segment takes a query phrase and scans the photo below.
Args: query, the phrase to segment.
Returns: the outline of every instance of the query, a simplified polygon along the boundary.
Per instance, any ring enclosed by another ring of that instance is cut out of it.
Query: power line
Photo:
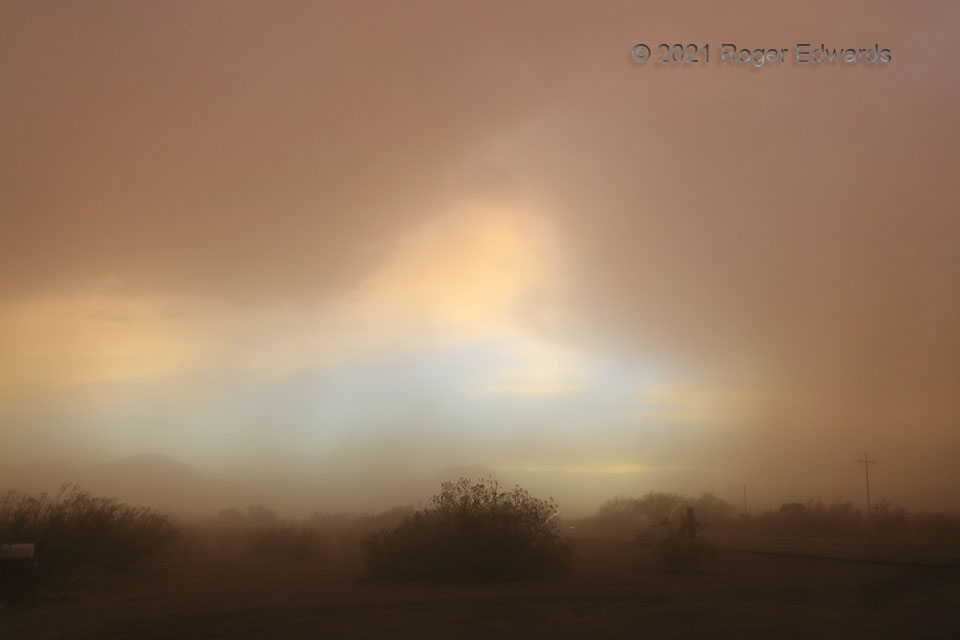
[[[858,462],[865,465],[866,492],[867,498],[867,518],[870,519],[871,509],[870,484],[869,475],[869,465],[878,463],[876,462],[878,461],[870,459],[865,451],[862,459],[858,459]]]

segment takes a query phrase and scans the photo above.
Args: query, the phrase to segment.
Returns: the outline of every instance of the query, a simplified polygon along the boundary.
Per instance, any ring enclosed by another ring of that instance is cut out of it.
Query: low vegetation
[[[411,506],[396,507],[379,513],[316,513],[304,520],[293,520],[281,518],[278,513],[261,505],[252,505],[243,510],[232,508],[222,510],[215,516],[185,526],[184,543],[179,550],[184,554],[198,554],[225,556],[249,556],[294,561],[322,559],[332,554],[339,555],[357,553],[362,539],[373,531],[395,526],[415,511]]]
[[[850,538],[867,536],[889,538],[940,540],[960,538],[960,514],[939,514],[911,513],[898,504],[882,499],[873,503],[869,517],[852,502],[839,500],[829,503],[818,500],[788,502],[774,508],[745,511],[708,493],[693,497],[672,493],[652,492],[640,497],[615,497],[602,504],[595,515],[575,522],[578,535],[627,537],[661,528],[667,523],[677,523],[691,507],[708,535],[764,537],[819,538]]]
[[[705,493],[695,499],[674,493],[650,492],[639,498],[619,496],[611,499],[601,505],[595,517],[579,522],[578,527],[583,529],[615,534],[627,537],[661,527],[663,523],[677,522],[689,508],[693,508],[700,520],[712,524],[730,522],[737,517],[737,508],[709,493]]]
[[[534,497],[520,487],[504,492],[495,480],[488,479],[474,482],[461,478],[457,483],[443,483],[440,494],[434,497],[429,507],[419,510],[396,526],[375,532],[364,541],[363,554],[369,575],[374,578],[479,582],[548,578],[560,577],[570,569],[573,555],[571,543],[562,537],[555,518],[557,507],[555,502]]]
[[[67,579],[81,568],[96,567],[108,570],[125,570],[139,560],[160,550],[177,535],[178,530],[168,518],[148,508],[130,506],[105,497],[95,497],[78,487],[65,487],[56,497],[43,494],[38,497],[12,492],[0,499],[0,543],[35,543],[36,561],[27,575],[19,571],[15,578],[5,574],[0,577],[0,600],[8,602],[22,599],[32,594],[36,588]]]
[[[960,514],[909,513],[902,506],[880,499],[873,503],[869,518],[851,502],[788,502],[776,508],[746,512],[708,493],[695,497],[653,492],[639,497],[618,497],[603,503],[595,516],[560,524],[556,502],[535,497],[519,486],[506,491],[494,480],[446,482],[425,508],[399,507],[376,514],[317,514],[302,520],[283,519],[276,512],[259,505],[238,509],[225,509],[215,516],[175,526],[167,517],[148,508],[134,507],[69,486],[54,496],[10,493],[0,499],[0,543],[35,543],[37,562],[0,562],[0,604],[25,601],[50,586],[52,593],[81,570],[118,571],[164,549],[160,564],[229,568],[230,572],[270,564],[314,568],[362,570],[372,579],[479,582],[549,579],[565,575],[573,566],[573,545],[564,533],[588,540],[638,540],[645,545],[638,550],[669,573],[697,573],[714,554],[713,545],[723,548],[788,544],[811,545],[859,545],[866,536],[892,548],[948,547],[944,541],[960,540]]]
[[[667,519],[638,536],[640,541],[655,543],[654,553],[662,569],[668,573],[696,573],[702,569],[704,561],[714,552],[714,548],[704,540],[701,534],[702,524],[696,518],[693,508],[688,508],[687,512],[677,522]]]

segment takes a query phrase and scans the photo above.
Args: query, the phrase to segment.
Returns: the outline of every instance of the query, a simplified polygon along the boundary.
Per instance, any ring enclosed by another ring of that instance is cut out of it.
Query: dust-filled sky
[[[320,485],[366,504],[387,504],[399,482],[471,464],[584,508],[616,493],[710,490],[734,502],[747,490],[757,504],[818,497],[863,500],[863,450],[880,461],[871,471],[874,495],[926,508],[960,505],[960,89],[960,6],[953,2],[464,2],[3,2],[0,8],[0,465],[59,462],[80,467],[148,452],[170,456],[207,474],[310,495]],[[720,46],[890,48],[890,63],[779,64],[719,63]],[[634,63],[630,49],[638,43],[711,43],[710,64]]]

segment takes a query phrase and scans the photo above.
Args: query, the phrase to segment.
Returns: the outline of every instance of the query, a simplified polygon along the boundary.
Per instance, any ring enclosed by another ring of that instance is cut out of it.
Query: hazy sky
[[[960,6],[953,2],[646,3],[634,2],[0,2],[0,463],[59,460],[81,465],[150,451],[169,455],[209,472],[300,484],[347,469],[388,484],[393,476],[474,463],[572,499],[603,499],[607,493],[710,489],[734,501],[745,483],[757,499],[862,497],[862,449],[876,458],[875,494],[923,506],[960,506],[960,183],[960,57]],[[791,49],[799,44],[892,49],[886,65],[660,65],[631,62],[633,44],[664,42],[720,43]]]

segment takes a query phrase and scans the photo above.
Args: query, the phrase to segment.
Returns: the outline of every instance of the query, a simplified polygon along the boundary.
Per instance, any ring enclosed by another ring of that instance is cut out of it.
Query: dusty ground
[[[726,551],[720,551],[700,576],[664,576],[656,569],[650,551],[627,542],[579,540],[577,570],[561,582],[476,586],[365,583],[357,559],[347,553],[308,562],[204,556],[145,566],[128,575],[84,579],[64,598],[48,598],[30,608],[0,613],[0,637],[4,640],[56,638],[520,638],[828,638],[960,638],[960,568],[923,566]]]

